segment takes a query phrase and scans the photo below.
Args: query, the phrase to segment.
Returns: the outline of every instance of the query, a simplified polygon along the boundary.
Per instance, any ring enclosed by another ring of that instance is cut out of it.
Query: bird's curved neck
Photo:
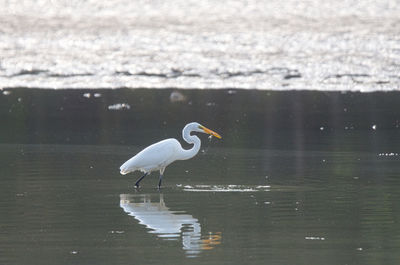
[[[201,146],[201,142],[199,138],[195,135],[191,135],[190,133],[192,132],[191,130],[185,127],[182,132],[182,136],[185,141],[190,144],[194,144],[194,145],[191,149],[185,150],[184,148],[180,159],[183,160],[189,159],[195,156],[199,151]]]

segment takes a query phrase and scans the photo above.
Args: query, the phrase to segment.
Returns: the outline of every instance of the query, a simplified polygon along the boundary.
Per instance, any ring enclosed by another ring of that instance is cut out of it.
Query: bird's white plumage
[[[125,174],[138,170],[146,173],[150,173],[152,171],[161,170],[174,161],[177,160],[176,153],[182,148],[180,143],[176,139],[170,138],[171,139],[166,139],[149,146],[127,161],[120,167],[120,173]]]
[[[193,122],[186,125],[182,131],[182,137],[187,142],[194,145],[191,149],[185,150],[177,140],[172,138],[161,141],[149,146],[124,163],[120,168],[120,173],[124,175],[137,170],[147,173],[136,182],[135,186],[138,186],[140,181],[150,172],[158,170],[160,171],[160,177],[159,186],[160,188],[163,173],[166,166],[177,160],[184,160],[189,159],[196,155],[200,149],[201,143],[200,139],[196,136],[191,134],[191,132],[199,132],[211,134],[221,139],[221,136],[196,122]]]

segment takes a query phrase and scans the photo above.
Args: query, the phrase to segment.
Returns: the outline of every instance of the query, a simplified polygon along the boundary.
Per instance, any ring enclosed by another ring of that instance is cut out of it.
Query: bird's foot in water
[[[150,173],[145,173],[144,175],[137,180],[135,184],[135,188],[138,189],[140,187],[139,184],[143,179],[144,178]]]

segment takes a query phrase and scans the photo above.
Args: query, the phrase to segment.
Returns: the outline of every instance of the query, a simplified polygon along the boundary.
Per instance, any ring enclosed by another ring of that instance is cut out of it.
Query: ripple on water
[[[177,187],[182,188],[183,191],[196,192],[255,192],[270,191],[270,186],[268,185],[257,185],[259,186],[251,185],[232,185],[234,184],[226,185],[192,185],[194,186],[188,185],[184,185],[178,184]]]

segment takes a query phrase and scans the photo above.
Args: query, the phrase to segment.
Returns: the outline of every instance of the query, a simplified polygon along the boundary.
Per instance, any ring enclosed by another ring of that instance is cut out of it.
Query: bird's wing
[[[175,139],[170,138],[156,143],[144,149],[136,155],[124,163],[121,167],[121,172],[128,172],[136,170],[141,170],[147,172],[159,169],[166,166],[175,160],[174,158],[177,152],[181,147],[179,142]]]

